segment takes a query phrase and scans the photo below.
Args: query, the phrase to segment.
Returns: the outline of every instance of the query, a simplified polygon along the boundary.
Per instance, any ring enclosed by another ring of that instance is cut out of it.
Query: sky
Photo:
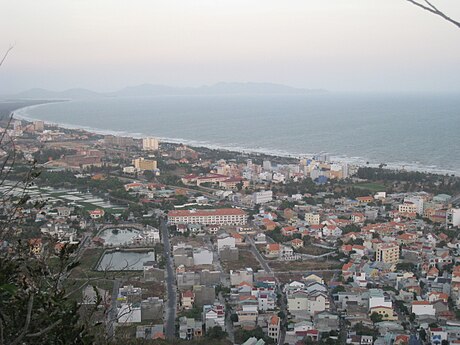
[[[145,83],[179,86],[198,86],[222,82],[270,82],[305,88],[320,88],[333,91],[356,92],[460,92],[460,29],[449,23],[402,0],[124,0],[1,0],[0,5],[0,53],[13,43],[15,47],[0,70],[0,94],[9,94],[36,87],[60,90],[77,87],[87,88],[97,91],[109,91]],[[460,20],[460,0],[433,0],[434,4],[454,18]]]

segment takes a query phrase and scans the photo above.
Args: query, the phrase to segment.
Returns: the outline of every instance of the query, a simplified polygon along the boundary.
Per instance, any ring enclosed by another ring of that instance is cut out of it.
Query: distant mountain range
[[[296,88],[284,85],[269,83],[256,83],[252,82],[246,83],[230,83],[222,82],[210,86],[190,87],[173,87],[161,85],[147,84],[124,88],[118,91],[102,93],[80,88],[70,89],[63,91],[54,91],[38,88],[31,89],[14,95],[8,95],[9,98],[24,99],[81,99],[109,97],[142,97],[155,96],[178,95],[235,95],[239,94],[243,95],[284,94],[300,94],[323,93],[327,90],[315,89],[308,89]]]

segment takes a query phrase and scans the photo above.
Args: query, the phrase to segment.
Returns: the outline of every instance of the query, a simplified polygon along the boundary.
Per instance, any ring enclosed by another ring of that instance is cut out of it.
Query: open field
[[[385,191],[385,186],[382,184],[381,184],[374,182],[368,182],[366,183],[361,183],[353,185],[356,188],[360,189],[364,189],[369,190],[374,192]]]
[[[261,268],[260,264],[254,256],[251,251],[244,249],[240,249],[239,252],[239,259],[238,261],[230,262],[222,262],[222,265],[224,269],[228,271],[231,270],[239,270],[248,267],[252,268],[255,271]]]
[[[191,236],[187,237],[183,236],[174,236],[170,241],[173,246],[178,244],[183,243],[190,245],[194,247],[198,247],[205,246],[206,242],[204,238],[196,236],[196,237]]]
[[[154,297],[165,298],[165,285],[162,283],[150,281],[149,282],[145,282],[141,281],[141,279],[134,277],[123,282],[123,285],[128,285],[132,284],[138,287],[142,288],[142,298],[144,299],[150,297]]]
[[[309,272],[305,270],[305,274],[299,273],[276,273],[276,276],[282,284],[288,283],[294,281],[301,281],[303,276]],[[324,271],[326,272],[318,273],[320,272],[315,272],[315,274],[323,278],[326,283],[330,281],[334,274],[334,272],[328,271]]]
[[[298,249],[297,248],[297,252],[304,254],[315,255],[321,255],[330,252],[334,250],[318,247],[311,245],[307,245],[309,246],[302,247]]]
[[[333,260],[328,260],[324,259],[318,260],[294,261],[273,261],[269,262],[270,267],[276,272],[277,271],[285,272],[292,271],[303,271],[307,272],[310,270],[321,270],[336,269],[341,267],[343,265],[339,261]]]

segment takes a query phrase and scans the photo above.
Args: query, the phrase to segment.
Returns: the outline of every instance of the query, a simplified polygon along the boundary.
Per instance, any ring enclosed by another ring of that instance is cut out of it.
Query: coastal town
[[[15,161],[6,165],[7,172],[0,187],[3,196],[2,217],[8,221],[10,235],[26,241],[30,255],[46,262],[52,272],[59,271],[64,255],[72,267],[62,275],[62,284],[80,308],[79,312],[93,322],[96,336],[111,340],[147,344],[236,344],[253,345],[276,344],[351,344],[355,345],[460,344],[460,177],[386,169],[385,164],[373,168],[332,161],[329,155],[322,153],[308,157],[281,157],[258,153],[235,152],[163,142],[153,137],[138,138],[99,134],[77,129],[69,129],[39,121],[13,119],[10,123],[3,120],[3,130],[14,145]],[[5,238],[0,244],[1,251],[9,251],[11,243]],[[8,148],[2,147],[2,156],[8,155]]]

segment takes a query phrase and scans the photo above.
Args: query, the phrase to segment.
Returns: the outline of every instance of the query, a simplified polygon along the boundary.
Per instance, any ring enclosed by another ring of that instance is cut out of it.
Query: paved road
[[[167,275],[166,279],[167,289],[167,304],[165,312],[165,335],[167,339],[175,339],[175,323],[177,307],[177,289],[175,283],[174,264],[171,255],[171,250],[169,238],[169,232],[165,220],[162,220],[160,227],[164,249],[164,253],[166,260],[166,271]]]
[[[450,201],[450,203],[455,204],[460,204],[460,194],[457,195],[452,197]]]
[[[251,250],[254,255],[261,265],[262,267],[265,271],[266,272],[272,275],[274,275],[273,271],[272,270],[266,261],[262,256],[259,251],[255,245],[254,241],[250,236],[246,236],[246,242],[248,242],[251,246]],[[275,276],[276,281],[278,281],[276,277]]]

